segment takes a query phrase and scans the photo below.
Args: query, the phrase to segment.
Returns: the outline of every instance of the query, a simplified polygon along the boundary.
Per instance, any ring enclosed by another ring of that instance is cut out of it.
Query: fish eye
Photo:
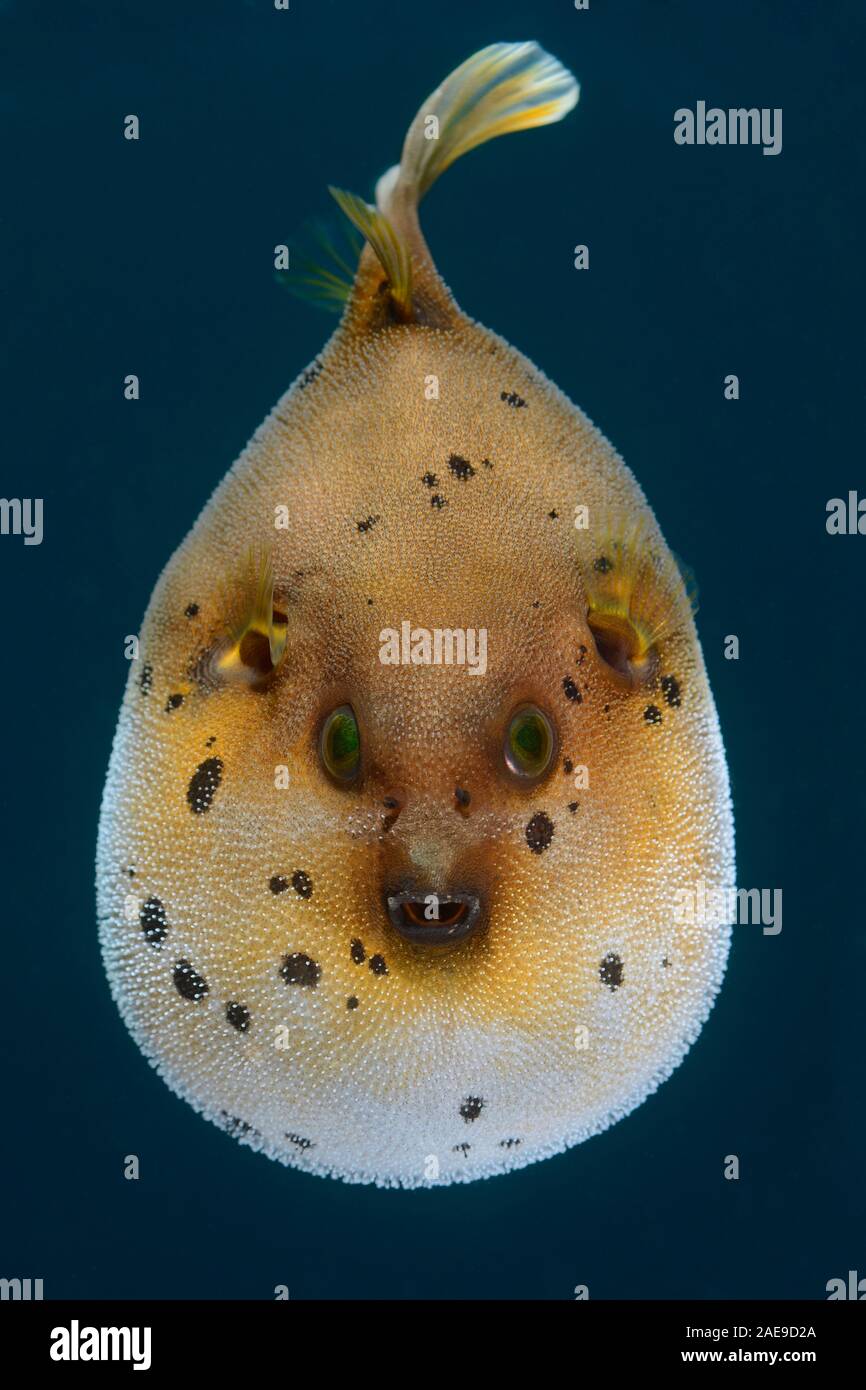
[[[516,776],[525,781],[537,781],[548,770],[554,754],[555,738],[552,723],[536,705],[523,705],[513,713],[508,725],[504,742],[504,756],[507,767]]]
[[[320,755],[325,768],[332,778],[341,783],[352,782],[357,775],[360,764],[360,733],[357,719],[350,705],[342,705],[331,712],[323,726],[320,739]]]

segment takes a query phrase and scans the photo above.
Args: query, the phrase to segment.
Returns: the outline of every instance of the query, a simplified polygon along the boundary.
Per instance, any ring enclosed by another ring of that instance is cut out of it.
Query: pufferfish
[[[685,581],[636,480],[601,432],[524,356],[461,311],[438,274],[417,222],[419,199],[454,160],[492,137],[560,120],[578,101],[575,77],[534,43],[498,44],[470,56],[423,104],[406,134],[401,160],[377,182],[375,205],[332,189],[365,242],[338,330],[260,426],[159,578],[138,638],[108,771],[97,850],[101,947],[113,995],[135,1041],[171,1089],[241,1143],[306,1172],[403,1188],[460,1183],[517,1169],[589,1138],[628,1114],[670,1075],[699,1033],[722,981],[731,935],[724,917],[677,910],[703,887],[702,901],[720,902],[733,877],[733,822],[725,757]]]

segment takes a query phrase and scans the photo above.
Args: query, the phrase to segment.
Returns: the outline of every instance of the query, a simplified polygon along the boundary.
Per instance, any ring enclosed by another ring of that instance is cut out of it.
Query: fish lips
[[[466,891],[450,891],[446,894],[423,893],[415,890],[386,894],[385,902],[387,916],[393,928],[403,939],[419,945],[441,947],[467,940],[478,928],[482,920],[481,901],[479,895]],[[438,916],[429,919],[426,915],[431,897],[435,899]]]

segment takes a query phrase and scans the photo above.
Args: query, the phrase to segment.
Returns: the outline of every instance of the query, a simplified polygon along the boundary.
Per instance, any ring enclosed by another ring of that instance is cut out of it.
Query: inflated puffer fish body
[[[459,311],[438,276],[417,225],[417,201],[450,160],[495,134],[560,118],[577,100],[574,78],[534,45],[496,45],[466,62],[426,103],[409,132],[400,166],[379,181],[377,211],[346,194],[335,195],[368,239],[344,319],[325,351],[282,398],[221,485],[159,581],[146,615],[121,714],[105,794],[97,860],[101,941],[113,994],[137,1043],[175,1091],[240,1140],[290,1165],[355,1181],[411,1186],[472,1180],[524,1165],[594,1135],[638,1105],[677,1065],[703,1024],[722,979],[730,937],[724,918],[676,911],[699,883],[710,900],[733,880],[733,828],[723,751],[686,589],[639,486],[609,443],[529,361]]]

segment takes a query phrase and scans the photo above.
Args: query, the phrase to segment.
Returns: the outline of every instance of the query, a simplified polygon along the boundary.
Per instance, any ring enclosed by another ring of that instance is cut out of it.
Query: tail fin
[[[399,165],[391,167],[377,182],[376,210],[346,194],[337,198],[344,210],[366,236],[387,278],[393,314],[399,320],[446,321],[455,315],[455,305],[437,273],[418,224],[417,206],[434,181],[457,159],[479,145],[497,136],[559,121],[577,104],[579,83],[566,68],[534,42],[490,44],[464,62],[423,103],[407,132]],[[367,257],[367,276],[363,259],[354,308],[361,317],[374,312],[374,301],[381,303],[381,271]]]
[[[564,117],[577,103],[580,86],[566,68],[534,42],[493,44],[479,51],[457,68],[423,104],[406,134],[400,165],[383,176],[377,187],[377,203],[384,214],[403,198],[417,205],[435,180],[456,160],[480,144],[504,134],[556,122]]]

